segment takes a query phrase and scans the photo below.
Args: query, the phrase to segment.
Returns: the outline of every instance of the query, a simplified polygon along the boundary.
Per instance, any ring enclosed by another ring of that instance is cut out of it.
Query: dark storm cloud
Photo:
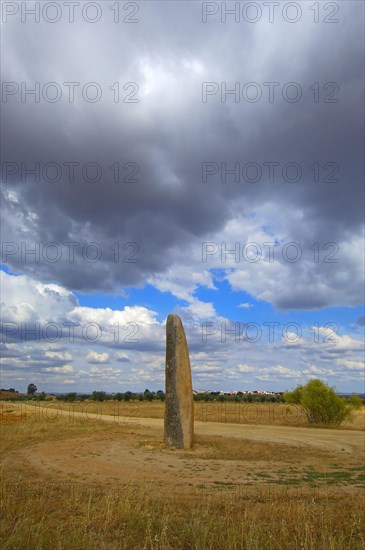
[[[3,81],[27,82],[29,87],[35,82],[99,82],[104,96],[95,105],[79,99],[70,104],[64,96],[58,103],[21,101],[11,96],[3,106],[4,162],[35,164],[96,161],[104,172],[100,182],[68,181],[64,173],[59,183],[20,181],[19,173],[7,180],[3,202],[6,224],[3,241],[41,245],[39,262],[28,256],[22,259],[20,250],[7,258],[11,268],[32,274],[43,280],[56,281],[70,289],[111,291],[127,285],[142,285],[148,276],[167,270],[177,247],[183,249],[219,233],[228,221],[243,213],[246,217],[268,204],[273,217],[267,224],[286,223],[289,240],[300,242],[349,242],[358,235],[362,224],[363,141],[362,6],[359,2],[340,2],[340,23],[329,25],[300,21],[292,26],[285,23],[244,25],[201,22],[200,3],[141,3],[140,24],[119,26],[103,21],[94,26],[78,20],[73,24],[23,24],[10,20],[4,27]],[[295,184],[277,180],[273,184],[221,183],[218,176],[202,184],[201,164],[209,161],[231,165],[237,162],[298,162],[303,169],[303,178]],[[227,82],[227,89],[236,83],[257,82],[273,82],[280,83],[275,101],[221,103],[218,94],[201,103],[202,81]],[[279,297],[276,306],[284,308],[323,307],[328,301],[327,291],[309,292],[303,265],[291,265],[293,276],[304,284]],[[115,82],[138,82],[142,96],[139,103],[114,103],[109,87]],[[116,162],[134,162],[139,166],[138,183],[115,183],[110,166]],[[322,168],[328,161],[339,165],[338,183],[314,183],[310,167],[317,161]],[[295,81],[303,88],[303,99],[295,104],[282,100],[281,92],[283,84]],[[323,103],[323,83],[334,82],[338,88],[338,103]],[[58,262],[44,261],[45,244],[57,242],[63,255]],[[83,247],[94,241],[103,253],[99,261],[90,261]],[[320,101],[316,104],[308,87],[320,82]],[[78,242],[72,263],[63,242]],[[321,264],[316,271],[326,285],[329,267]],[[132,249],[127,243],[136,243],[136,262],[127,261]],[[332,265],[332,285],[351,284],[351,278],[334,280]],[[358,277],[352,281],[356,302],[359,297]],[[302,215],[294,221],[290,216],[296,211]],[[117,258],[113,246],[121,246]]]

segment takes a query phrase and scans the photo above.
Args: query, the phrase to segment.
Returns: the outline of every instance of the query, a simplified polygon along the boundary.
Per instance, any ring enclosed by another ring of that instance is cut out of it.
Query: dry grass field
[[[289,424],[282,421],[282,405],[260,404],[263,413],[243,424],[243,415],[221,415],[219,421],[196,406],[196,435],[194,449],[190,451],[164,449],[162,442],[163,403],[138,403],[131,413],[134,404],[113,402],[72,404],[54,402],[28,405],[4,402],[1,413],[1,465],[2,469],[1,506],[1,548],[6,549],[62,550],[113,549],[279,550],[284,549],[326,550],[365,549],[365,519],[364,410],[358,412],[354,422],[345,429],[307,428],[299,418]]]

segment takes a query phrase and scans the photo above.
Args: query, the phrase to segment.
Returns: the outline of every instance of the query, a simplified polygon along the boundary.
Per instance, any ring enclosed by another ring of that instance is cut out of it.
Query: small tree
[[[75,392],[71,392],[64,395],[64,401],[69,402],[75,402],[77,399],[77,393]]]
[[[145,400],[150,401],[154,400],[155,395],[153,394],[155,393],[148,391],[150,390],[145,390],[144,394],[144,398]]]
[[[158,400],[165,401],[165,394],[162,390],[158,390],[156,394],[156,397]]]
[[[312,379],[304,386],[300,385],[293,391],[284,393],[284,402],[296,404],[301,408],[310,423],[317,423],[340,424],[347,419],[351,418],[352,412],[361,406],[361,400],[354,395],[350,400],[338,396],[333,388],[329,387],[326,383],[318,379]]]
[[[45,392],[44,391],[40,393],[36,396],[36,400],[38,401],[42,401],[46,400],[46,396],[47,397]]]
[[[99,401],[104,401],[107,399],[107,395],[105,391],[93,391],[91,396],[92,400]]]
[[[28,385],[27,392],[28,395],[33,395],[35,394],[37,390],[37,386],[34,384],[32,383]]]

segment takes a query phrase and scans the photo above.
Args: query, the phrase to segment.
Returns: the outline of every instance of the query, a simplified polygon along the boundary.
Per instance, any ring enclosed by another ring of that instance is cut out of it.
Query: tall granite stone
[[[180,317],[175,314],[170,314],[167,319],[166,330],[166,377],[165,381],[166,389],[164,427],[164,439],[166,446],[170,447],[187,449],[191,448],[193,443],[194,421],[194,404],[193,400],[191,370],[188,347],[184,329]]]

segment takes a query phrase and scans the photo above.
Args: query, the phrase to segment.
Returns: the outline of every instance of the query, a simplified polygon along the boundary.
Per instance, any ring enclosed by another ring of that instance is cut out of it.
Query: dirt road
[[[265,442],[280,443],[298,446],[312,446],[342,452],[360,452],[365,453],[365,435],[364,431],[312,428],[270,425],[255,425],[214,422],[207,422],[195,421],[194,430],[196,435],[231,437]],[[108,415],[95,414],[91,412],[84,413],[36,406],[37,415],[43,415],[44,418],[50,418],[61,415],[69,419],[74,418],[79,418],[90,422],[98,420],[124,425],[152,428],[163,434],[163,419],[131,417],[116,417]],[[31,405],[26,405],[25,410],[33,413],[35,408]]]

